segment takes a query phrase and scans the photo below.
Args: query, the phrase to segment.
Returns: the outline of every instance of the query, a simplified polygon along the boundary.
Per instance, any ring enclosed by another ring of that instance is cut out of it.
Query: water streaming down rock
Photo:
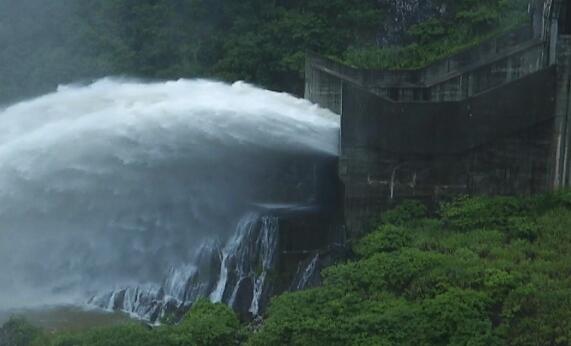
[[[307,261],[300,263],[289,291],[297,291],[316,286],[320,284],[320,255],[316,254]]]
[[[288,95],[261,90],[243,83],[231,85],[207,81],[180,81],[161,83],[145,83],[107,79],[87,86],[61,87],[58,92],[0,110],[0,310],[49,304],[81,304],[92,298],[91,303],[107,308],[125,310],[152,321],[172,309],[203,296],[241,306],[253,313],[258,312],[269,284],[268,271],[274,261],[277,224],[270,211],[260,213],[257,203],[319,204],[316,184],[322,164],[337,159],[338,118],[324,110]]]
[[[107,293],[94,296],[89,300],[90,304],[109,310],[120,310],[150,321],[156,321],[167,316],[177,316],[184,312],[199,298],[209,298],[214,302],[223,302],[243,313],[259,314],[261,306],[267,302],[271,284],[267,280],[270,272],[274,270],[278,241],[278,218],[273,216],[260,216],[255,213],[247,213],[238,223],[235,234],[223,248],[216,243],[205,243],[200,250],[193,264],[183,266],[179,268],[172,268],[161,286],[143,286],[120,288]]]

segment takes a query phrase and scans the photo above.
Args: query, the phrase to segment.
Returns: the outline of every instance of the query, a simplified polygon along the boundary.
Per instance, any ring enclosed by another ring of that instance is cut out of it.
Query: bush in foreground
[[[289,293],[276,298],[271,305],[264,327],[248,340],[251,345],[287,344],[294,345],[571,345],[571,257],[571,225],[570,192],[531,198],[499,197],[463,198],[443,206],[440,211],[441,218],[430,219],[386,217],[381,225],[355,245],[356,260],[326,269],[324,287],[303,292]],[[388,215],[406,215],[411,205],[406,204]]]
[[[273,300],[262,327],[253,333],[247,333],[232,311],[223,305],[199,301],[181,323],[150,330],[138,324],[93,330],[81,333],[46,335],[18,319],[12,320],[0,330],[0,337],[9,335],[14,346],[40,345],[44,346],[217,345],[428,345],[571,345],[571,193],[563,192],[531,198],[484,197],[462,198],[442,206],[438,218],[427,218],[425,210],[410,202],[385,215],[371,233],[362,238],[354,247],[355,259],[324,270],[324,285],[319,288],[280,295]]]
[[[0,346],[25,346],[29,345],[43,333],[40,329],[33,326],[24,319],[19,317],[13,317],[0,328]]]
[[[3,327],[1,331],[8,330],[10,337],[4,340],[0,333],[1,346],[139,346],[227,346],[239,344],[244,335],[242,327],[233,311],[225,305],[211,303],[205,300],[201,300],[196,303],[193,308],[181,322],[175,325],[157,327],[152,329],[139,323],[135,323],[111,327],[99,328],[81,332],[77,332],[49,334],[33,327],[21,319],[13,319]]]

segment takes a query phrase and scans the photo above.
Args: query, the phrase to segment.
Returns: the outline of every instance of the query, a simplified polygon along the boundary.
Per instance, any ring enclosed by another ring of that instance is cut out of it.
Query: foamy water
[[[232,85],[202,80],[183,80],[159,83],[147,83],[106,79],[87,86],[64,86],[54,93],[0,110],[0,309],[81,302],[95,292],[123,285],[158,282],[172,266],[188,263],[203,240],[214,238],[229,239],[233,231],[232,227],[253,203],[303,203],[312,193],[310,184],[300,180],[320,158],[337,156],[339,123],[336,116],[307,102],[288,95],[266,91],[240,82]],[[303,160],[291,161],[296,155],[303,155]]]

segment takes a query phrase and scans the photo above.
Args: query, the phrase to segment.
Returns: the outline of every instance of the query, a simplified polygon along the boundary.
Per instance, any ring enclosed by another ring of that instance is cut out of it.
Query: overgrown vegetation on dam
[[[0,333],[6,335],[9,345],[233,345],[237,344],[260,345],[563,345],[571,344],[571,232],[571,191],[528,198],[504,197],[484,197],[462,198],[442,206],[437,217],[429,217],[425,208],[416,202],[406,202],[383,216],[371,233],[354,244],[354,259],[325,269],[323,287],[282,295],[274,299],[262,326],[253,333],[252,328],[240,324],[237,318],[227,307],[202,301],[178,325],[158,327],[152,330],[140,325],[121,326],[72,334],[49,334],[29,326],[23,320],[14,320],[4,326]]]
[[[152,78],[210,77],[228,80],[245,80],[274,89],[302,94],[304,57],[307,50],[339,59],[355,66],[373,68],[409,68],[418,67],[477,42],[527,19],[527,0],[434,0],[432,7],[436,16],[427,21],[404,30],[399,47],[386,48],[382,42],[382,29],[391,8],[397,6],[393,2],[370,0],[285,0],[275,1],[253,0],[178,0],[174,1],[134,0],[65,0],[54,2],[31,0],[8,0],[0,3],[0,73],[3,81],[0,85],[0,104],[53,89],[57,84],[112,75],[122,75]],[[409,13],[413,17],[423,14]]]
[[[441,15],[414,25],[407,32],[403,44],[389,47],[381,47],[373,45],[364,45],[350,46],[337,60],[355,67],[371,69],[414,69],[423,67],[437,60],[458,52],[469,47],[474,46],[493,36],[521,25],[530,18],[527,12],[528,0],[488,1],[440,1]]]

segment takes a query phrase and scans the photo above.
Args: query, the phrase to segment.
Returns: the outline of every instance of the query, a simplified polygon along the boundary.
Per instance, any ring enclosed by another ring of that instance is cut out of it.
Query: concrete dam
[[[414,198],[434,205],[449,196],[464,194],[508,195],[537,193],[567,187],[571,184],[569,160],[569,118],[571,82],[571,5],[567,1],[538,0],[530,2],[530,23],[418,70],[369,70],[350,67],[314,54],[309,54],[306,63],[305,98],[341,115],[340,154],[338,173],[343,183],[345,223],[349,237],[364,232],[371,218],[400,200]]]
[[[0,177],[0,219],[6,230],[0,233],[0,283],[0,317],[19,309],[40,309],[44,306],[76,306],[123,312],[151,323],[183,316],[197,299],[205,298],[231,306],[244,321],[262,315],[273,295],[320,285],[319,269],[351,255],[346,242],[367,230],[370,220],[403,199],[416,199],[432,205],[460,194],[526,195],[570,186],[569,166],[571,67],[571,6],[562,1],[532,0],[529,23],[419,70],[385,71],[357,69],[311,53],[306,60],[306,99],[326,109],[288,95],[261,90],[243,83],[227,84],[202,80],[145,83],[104,78],[88,86],[65,86],[48,95],[2,109]]]

